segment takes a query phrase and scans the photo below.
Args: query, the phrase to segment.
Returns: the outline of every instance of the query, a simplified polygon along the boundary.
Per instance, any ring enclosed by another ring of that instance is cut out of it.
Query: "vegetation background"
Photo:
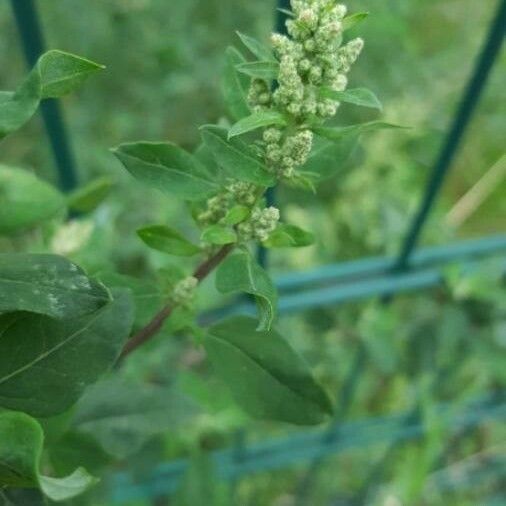
[[[117,181],[110,198],[88,220],[93,226],[92,235],[69,255],[93,274],[109,269],[142,279],[155,278],[168,261],[163,255],[147,251],[134,232],[145,223],[166,221],[184,227],[185,209],[137,186],[107,149],[130,139],[172,140],[191,150],[197,146],[199,124],[217,122],[225,111],[220,94],[220,75],[225,47],[237,43],[236,29],[266,40],[274,23],[275,7],[273,0],[187,0],[180,2],[157,0],[46,0],[38,3],[48,46],[83,55],[106,65],[108,70],[65,101],[65,114],[83,183],[105,173]],[[295,252],[275,252],[270,265],[274,272],[285,272],[368,255],[394,254],[399,248],[496,7],[496,0],[384,0],[349,0],[351,11],[367,10],[372,14],[359,30],[366,42],[366,49],[351,75],[351,86],[369,86],[384,102],[384,119],[413,128],[407,131],[378,132],[367,137],[355,159],[327,184],[321,186],[317,196],[284,189],[277,197],[285,219],[317,233],[317,245]],[[354,358],[365,349],[365,358],[354,381],[352,400],[342,420],[354,420],[421,407],[428,420],[436,403],[449,400],[456,409],[474,397],[502,391],[505,379],[502,355],[506,341],[506,299],[495,260],[479,271],[464,277],[457,265],[449,270],[445,287],[397,298],[388,305],[375,301],[324,308],[281,319],[280,325],[332,392],[340,393]],[[233,505],[295,505],[485,505],[499,493],[504,464],[504,431],[498,423],[489,422],[475,430],[453,433],[450,427],[434,422],[424,440],[387,447],[380,445],[330,458],[308,475],[308,466],[252,476],[233,486]],[[232,444],[242,430],[250,441],[295,431],[292,427],[249,421],[229,400],[225,391],[209,379],[200,355],[185,338],[172,338],[170,324],[154,343],[129,361],[122,374],[126,380],[168,386],[177,381],[177,388],[201,407],[188,423],[146,436],[134,453],[123,452],[129,441],[120,442],[104,459],[139,472],[159,462],[188,455],[195,446],[210,450]],[[462,196],[504,156],[506,104],[504,93],[505,57],[502,53],[423,237],[423,244],[440,244],[506,230],[506,179],[496,186],[480,207],[461,223],[450,223],[447,215]],[[36,120],[2,144],[2,162],[29,167],[44,178],[57,181],[48,144],[43,142],[42,121]],[[0,3],[0,89],[13,89],[26,69],[8,2]],[[375,118],[375,114],[343,105],[337,120],[342,125]],[[100,488],[74,504],[109,504]],[[435,470],[453,470],[445,486],[438,487]],[[200,303],[204,309],[215,296],[211,286],[205,286]],[[484,478],[472,483],[477,467],[484,472]],[[99,469],[104,462],[89,462],[86,467]],[[146,298],[146,315],[151,313],[150,299]],[[69,469],[76,457],[67,453]],[[69,441],[60,448],[73,449]]]

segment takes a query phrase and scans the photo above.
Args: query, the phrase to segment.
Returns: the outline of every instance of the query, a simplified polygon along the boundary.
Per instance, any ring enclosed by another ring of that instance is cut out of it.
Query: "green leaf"
[[[227,211],[226,216],[222,220],[223,223],[229,225],[235,225],[245,220],[249,217],[251,213],[251,209],[249,207],[240,205],[236,205]]]
[[[40,488],[44,494],[52,500],[57,501],[68,500],[81,494],[97,483],[97,479],[89,475],[83,468],[79,468],[70,476],[63,478],[54,478],[40,475],[39,470],[44,438],[42,428],[36,420],[23,413],[11,412],[2,412],[0,416],[0,487],[31,488]]]
[[[260,128],[272,125],[276,125],[285,126],[287,123],[283,114],[274,111],[260,112],[251,114],[251,115],[240,120],[231,127],[228,133],[228,139],[229,139]]]
[[[331,177],[340,171],[343,171],[351,157],[357,148],[359,137],[356,133],[347,133],[337,140],[331,141],[319,136],[315,136],[313,145],[313,149],[306,163],[303,167],[304,171],[315,173],[320,176],[318,182],[324,179]]]
[[[196,406],[185,397],[167,388],[134,382],[115,377],[111,377],[92,386],[77,403],[73,425],[76,431],[93,437],[109,455],[123,459],[136,452],[151,438],[169,429],[174,431],[188,423],[189,419],[196,414]]]
[[[237,241],[237,236],[236,232],[232,229],[225,226],[220,225],[216,224],[208,227],[202,232],[201,240],[207,242],[211,244],[222,245],[234,243]]]
[[[315,241],[315,238],[313,234],[302,229],[294,225],[284,224],[279,224],[277,228],[272,232],[267,240],[263,242],[263,245],[269,248],[300,247],[304,247],[312,245]]]
[[[38,178],[34,175],[22,169],[0,165],[0,234],[10,234],[34,227],[52,218],[65,208],[65,200],[62,194],[52,186]]]
[[[39,58],[37,65],[40,76],[42,88],[41,93],[41,98],[59,98],[75,90],[92,74],[100,70],[106,69],[105,67],[89,60],[72,54],[56,50],[53,50],[46,53]]]
[[[52,500],[57,502],[71,499],[83,493],[96,484],[99,480],[90,475],[84,468],[78,468],[69,476],[62,478],[55,478],[44,476],[40,476],[39,479],[40,487],[44,494]]]
[[[369,16],[369,12],[359,12],[345,17],[342,22],[343,28],[344,31],[348,30],[352,28],[363,21]]]
[[[68,318],[85,315],[99,309],[110,301],[111,297],[107,289],[100,283],[88,277],[81,268],[63,257],[45,254],[9,253],[0,254],[0,312],[23,311],[28,311],[45,315],[55,318]]]
[[[212,125],[207,125],[201,128],[201,132],[203,140],[213,154],[216,161],[229,176],[235,179],[248,181],[265,186],[273,186],[276,181],[274,176],[268,172],[265,166],[256,158],[247,145],[237,138],[228,140],[228,134],[227,129]]]
[[[276,62],[274,55],[270,48],[266,45],[260,42],[256,39],[250,36],[243,34],[239,32],[236,32],[239,37],[245,46],[261,61],[268,61]]]
[[[34,416],[47,417],[61,413],[73,405],[82,394],[87,386],[97,381],[116,361],[130,331],[133,314],[133,308],[129,295],[123,291],[113,301],[91,315],[75,319],[59,320],[34,314],[17,313],[0,317],[0,406],[8,409],[24,411]]]
[[[322,96],[343,102],[365,107],[382,110],[383,107],[380,101],[372,91],[366,88],[359,88],[342,91],[335,91],[330,88],[324,87],[321,91]]]
[[[24,413],[2,412],[0,416],[0,486],[23,487],[37,487],[38,465],[42,452],[43,438],[43,431],[37,421]]]
[[[36,110],[41,100],[45,98],[58,98],[76,89],[88,76],[104,67],[88,60],[68,53],[52,50],[42,55],[28,76],[15,92],[2,92],[0,99],[0,140],[10,133],[18,129],[29,120]]]
[[[257,62],[251,62],[241,63],[236,65],[236,69],[240,72],[251,77],[266,80],[273,80],[278,78],[279,72],[279,63],[270,61],[259,61]]]
[[[313,130],[316,134],[331,140],[339,140],[346,136],[353,134],[358,135],[384,129],[405,129],[410,128],[381,121],[373,121],[370,122],[342,127],[315,127]]]
[[[250,114],[250,109],[247,102],[247,91],[249,84],[249,78],[243,74],[238,73],[236,66],[241,63],[246,63],[244,58],[233,46],[226,49],[226,62],[222,79],[222,92],[228,109],[232,117],[236,120],[238,120]]]
[[[89,213],[96,209],[108,196],[115,183],[114,179],[107,176],[103,176],[78,189],[70,194],[68,198],[68,207],[73,210],[83,213]]]
[[[201,249],[189,241],[177,231],[166,226],[162,225],[150,225],[137,230],[137,234],[146,245],[156,250],[178,256],[191,256],[199,253]]]
[[[220,265],[216,273],[215,281],[217,290],[224,294],[244,292],[255,296],[259,312],[259,321],[258,330],[269,330],[275,317],[277,302],[277,294],[276,289],[268,274],[261,266],[257,264],[249,253],[245,252],[240,252],[227,257]]]
[[[237,403],[251,416],[303,425],[321,424],[333,410],[331,403],[326,393],[313,377],[307,364],[275,330],[267,331],[256,331],[256,319],[243,316],[237,316],[211,327],[204,343],[215,372],[229,387]]]
[[[188,200],[201,200],[213,194],[218,190],[218,186],[209,178],[205,167],[193,156],[174,144],[170,143],[139,142],[123,144],[113,150],[114,153],[132,175],[146,185],[159,190],[172,197],[176,197]]]

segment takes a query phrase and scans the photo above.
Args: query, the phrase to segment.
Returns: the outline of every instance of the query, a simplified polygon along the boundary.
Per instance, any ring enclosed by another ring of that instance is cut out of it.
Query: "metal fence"
[[[418,242],[482,94],[491,71],[500,53],[506,30],[506,0],[499,0],[496,13],[448,132],[445,142],[436,160],[417,211],[410,225],[398,255],[391,257],[375,257],[320,267],[310,271],[294,273],[276,277],[276,283],[280,292],[280,313],[286,313],[378,296],[391,297],[398,293],[424,289],[442,283],[444,266],[454,262],[463,262],[471,269],[487,258],[498,256],[503,259],[506,273],[506,234],[429,248],[417,248]],[[233,480],[254,473],[310,462],[314,472],[325,457],[356,448],[383,443],[396,443],[423,436],[425,429],[418,412],[411,413],[334,425],[325,430],[305,431],[283,438],[271,439],[250,446],[244,445],[214,452],[212,456],[222,477]],[[120,473],[112,479],[111,500],[118,503],[169,494],[174,491],[189,462],[183,459],[159,465],[141,484],[128,473]],[[54,100],[45,100],[40,107],[58,171],[61,188],[68,191],[78,186],[75,164],[59,103]],[[44,49],[43,37],[34,0],[10,0],[27,61],[32,66]],[[487,420],[506,418],[506,404],[503,396],[478,400],[458,414],[450,414],[447,406],[440,406],[440,412],[450,415],[453,430],[477,426]],[[341,408],[345,410],[356,378],[364,359],[364,352],[358,352],[342,393]],[[203,316],[208,319],[233,312],[252,310],[247,302],[233,305]],[[289,6],[289,0],[279,0],[277,30],[284,30],[284,10]],[[260,262],[267,264],[267,251],[260,250]],[[272,191],[267,198],[274,203],[275,196]],[[303,485],[310,485],[311,471]],[[504,497],[497,497],[497,504],[503,504]],[[505,468],[503,464],[499,468],[504,475]]]

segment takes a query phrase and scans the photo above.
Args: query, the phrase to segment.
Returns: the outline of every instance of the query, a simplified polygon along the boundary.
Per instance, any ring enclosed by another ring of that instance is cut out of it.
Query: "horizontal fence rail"
[[[469,271],[479,268],[482,262],[490,261],[490,257],[497,257],[506,272],[506,235],[499,235],[483,239],[464,241],[445,246],[438,246],[418,249],[414,256],[409,270],[402,272],[395,272],[391,270],[397,260],[393,257],[376,257],[330,265],[303,272],[294,272],[273,278],[280,293],[278,306],[279,312],[284,314],[375,297],[391,296],[400,293],[410,292],[438,286],[444,281],[445,269],[449,264],[460,263]],[[202,322],[207,323],[232,314],[252,314],[256,309],[252,302],[241,300],[227,306],[206,312],[202,317]]]
[[[211,456],[219,475],[226,480],[232,480],[256,473],[275,470],[309,462],[316,458],[324,457],[374,445],[383,445],[395,442],[412,440],[422,437],[426,432],[422,417],[409,412],[401,414],[374,418],[341,424],[336,424],[329,429],[304,431],[285,437],[273,438],[241,448],[239,453],[236,447],[228,449],[212,452]],[[138,482],[130,473],[117,473],[111,481],[111,502],[117,504],[171,494],[175,491],[189,464],[188,459],[179,459],[157,466],[153,472]],[[506,403],[502,394],[499,398],[491,397],[481,399],[471,403],[455,415],[456,408],[451,404],[440,404],[438,411],[441,418],[452,432],[475,427],[489,421],[506,420]]]

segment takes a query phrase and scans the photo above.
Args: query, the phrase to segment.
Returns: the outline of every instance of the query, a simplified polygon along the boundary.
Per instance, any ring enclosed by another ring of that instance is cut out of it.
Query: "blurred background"
[[[424,434],[412,440],[403,436],[375,440],[376,425],[353,429],[371,434],[370,444],[342,449],[315,460],[308,457],[274,472],[258,472],[228,484],[234,505],[319,506],[323,505],[506,505],[502,487],[506,468],[504,427],[491,416],[470,427],[458,426],[439,412],[442,402],[454,414],[472,402],[501,397],[505,382],[506,310],[503,258],[489,258],[470,273],[456,262],[447,268],[442,286],[385,300],[373,300],[323,307],[283,317],[278,326],[310,363],[340,404],[338,422],[352,424],[400,413],[415,413],[423,421]],[[226,115],[219,87],[225,47],[237,43],[236,29],[266,41],[276,20],[274,0],[107,0],[46,0],[39,2],[39,12],[48,48],[56,48],[82,55],[106,65],[108,69],[64,101],[64,113],[82,184],[106,174],[117,182],[107,201],[85,219],[86,230],[78,243],[62,251],[92,273],[111,271],[140,280],[156,278],[168,259],[143,247],[134,230],[148,223],[166,223],[190,228],[185,207],[137,186],[109,152],[110,146],[139,139],[175,141],[191,151],[199,144],[198,125],[221,121]],[[317,195],[282,188],[277,197],[284,219],[316,233],[318,243],[306,249],[272,253],[269,266],[274,273],[285,273],[368,256],[398,253],[497,7],[496,0],[349,0],[349,11],[370,11],[370,17],[353,32],[366,40],[365,51],[351,74],[350,87],[370,87],[385,105],[383,114],[342,104],[337,124],[346,125],[379,118],[411,128],[369,134],[352,161],[341,168],[337,176],[319,187]],[[294,437],[298,431],[292,427],[251,421],[238,410],[209,372],[200,352],[186,338],[159,338],[126,365],[122,373],[129,381],[176,386],[200,408],[183,428],[155,431],[131,452],[101,447],[116,468],[147,474],[159,462],[188,456],[195,446],[209,450],[252,443],[270,437]],[[506,164],[504,145],[506,131],[505,56],[502,52],[420,241],[421,245],[436,245],[506,232]],[[1,163],[28,168],[43,178],[56,183],[55,164],[39,117],[2,143]],[[0,89],[14,89],[26,70],[9,2],[0,2]],[[471,208],[462,210],[462,198],[482,180],[486,188]],[[75,504],[111,504],[105,486]],[[125,505],[174,504],[164,495],[157,499],[134,499]],[[147,294],[137,317],[141,323],[157,304]],[[200,302],[203,310],[215,295],[211,284],[205,287]],[[72,451],[63,452],[72,468]],[[196,472],[195,482],[206,477]],[[172,336],[169,324],[164,333]]]

